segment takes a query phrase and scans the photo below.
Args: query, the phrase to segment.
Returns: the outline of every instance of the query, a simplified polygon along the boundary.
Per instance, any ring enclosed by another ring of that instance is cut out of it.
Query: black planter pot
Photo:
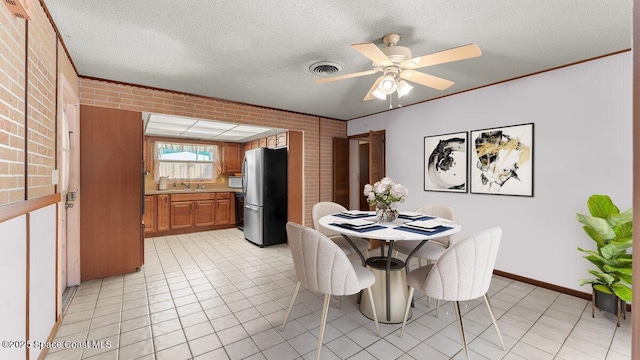
[[[620,320],[621,314],[626,320],[626,302],[620,299],[615,295],[602,292],[592,288],[592,301],[593,305],[592,312],[592,317],[596,316],[595,315],[595,307],[602,311],[608,312],[617,315],[617,326],[620,327]]]

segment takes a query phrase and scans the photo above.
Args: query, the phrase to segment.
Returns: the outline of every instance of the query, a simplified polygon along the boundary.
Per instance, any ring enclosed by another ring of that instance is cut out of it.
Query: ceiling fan
[[[392,33],[383,37],[383,43],[387,46],[381,49],[373,43],[360,43],[354,44],[350,46],[373,62],[373,69],[359,72],[315,80],[316,83],[324,83],[373,74],[379,72],[383,72],[382,76],[378,77],[366,95],[363,100],[367,101],[377,98],[384,100],[389,95],[397,91],[399,98],[407,94],[413,87],[404,80],[439,90],[444,90],[452,86],[455,82],[416,71],[414,69],[445,63],[477,57],[482,54],[480,49],[475,43],[418,57],[413,57],[410,49],[406,47],[397,45],[402,35]]]

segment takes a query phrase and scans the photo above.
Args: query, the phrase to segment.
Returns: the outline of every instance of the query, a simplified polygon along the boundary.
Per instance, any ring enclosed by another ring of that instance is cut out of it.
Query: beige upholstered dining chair
[[[471,300],[483,297],[494,325],[503,350],[504,344],[498,325],[488,298],[486,294],[490,286],[491,281],[502,233],[498,226],[475,234],[457,242],[448,248],[434,264],[419,268],[410,272],[407,277],[407,282],[410,288],[400,337],[403,334],[415,288],[434,298],[453,302],[464,352],[467,359],[469,358],[460,309],[459,301]]]
[[[340,204],[333,202],[319,202],[314,205],[312,209],[312,214],[313,228],[329,238],[340,247],[347,256],[356,254],[354,249],[342,235],[332,230],[322,227],[319,223],[319,219],[325,216],[342,212],[348,210]],[[365,258],[368,257],[369,241],[365,239],[351,237],[351,239],[361,253],[364,254]]]
[[[431,240],[422,246],[414,256],[419,259],[419,266],[422,266],[421,259],[427,260],[427,263],[436,261],[444,252],[448,248],[452,241],[451,236],[446,236]],[[429,204],[431,205],[426,205],[416,210],[417,212],[446,219],[455,222],[457,221],[455,212],[453,208],[447,205],[441,204]],[[399,241],[394,244],[394,250],[409,255],[421,241]]]
[[[435,262],[442,255],[452,242],[452,236],[446,236],[430,240],[421,247],[414,256],[419,262],[419,267],[422,267],[422,259],[426,260],[428,264]],[[454,209],[450,206],[442,204],[429,204],[417,209],[416,212],[438,217],[456,222],[457,220]],[[398,251],[408,256],[421,241],[399,241],[394,244],[395,254],[397,258]],[[439,313],[439,300],[436,306],[436,317]],[[429,296],[428,301],[430,307],[431,299]],[[409,264],[406,264],[407,268],[409,268]]]
[[[325,294],[317,347],[316,359],[320,359],[320,353],[328,312],[330,296],[335,295],[340,296],[357,294],[366,287],[371,307],[375,309],[371,287],[375,282],[375,277],[369,270],[362,266],[353,264],[339,247],[326,236],[315,230],[289,221],[286,226],[289,246],[291,250],[297,281],[294,292],[283,322],[282,331],[284,331],[293,306],[301,285],[310,291]],[[374,311],[373,316],[379,338],[380,332],[377,316]]]

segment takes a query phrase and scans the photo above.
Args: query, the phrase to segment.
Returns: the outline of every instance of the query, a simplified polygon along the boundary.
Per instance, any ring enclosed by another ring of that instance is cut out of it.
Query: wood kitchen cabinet
[[[231,218],[231,193],[217,193],[215,203],[215,221],[216,225],[228,225],[232,223]]]
[[[199,200],[194,202],[194,227],[210,226],[216,224],[215,219],[215,210],[214,206],[215,202],[214,200]]]
[[[173,194],[171,194],[171,230],[178,229],[196,228],[203,227],[210,227],[219,224],[216,222],[217,216],[217,211],[216,197],[225,198],[229,201],[229,193],[224,192],[220,193]],[[227,219],[231,215],[226,214]]]
[[[276,147],[278,148],[283,147],[287,147],[288,145],[287,139],[288,137],[288,132],[284,132],[276,135]]]
[[[171,210],[171,226],[170,224],[171,229],[180,229],[189,228],[193,227],[193,201],[171,201],[170,212]]]
[[[258,148],[265,147],[267,147],[267,139],[265,138],[261,138],[259,139],[258,140]]]
[[[241,172],[242,160],[243,160],[242,153],[242,144],[236,143],[225,143],[223,151],[224,152],[223,159],[224,159],[223,170],[224,173],[237,173]]]
[[[154,195],[145,196],[143,222],[145,226],[145,233],[152,233],[156,231],[156,198]]]
[[[244,145],[243,148],[244,152],[245,152],[252,149],[252,142],[250,141],[243,144]]]
[[[266,138],[266,147],[271,148],[276,148],[277,144],[277,137],[278,136],[274,135]]]
[[[145,224],[152,223],[155,230],[151,231],[145,226],[145,233],[148,237],[161,236],[227,228],[233,227],[235,223],[235,198],[231,192],[180,192],[179,193],[148,195],[144,198],[148,208],[145,213]],[[150,208],[154,209],[155,216],[148,211]]]
[[[156,195],[156,231],[166,231],[170,229],[170,208],[169,195]]]

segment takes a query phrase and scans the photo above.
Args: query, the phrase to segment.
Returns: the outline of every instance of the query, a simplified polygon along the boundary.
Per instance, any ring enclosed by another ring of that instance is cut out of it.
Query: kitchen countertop
[[[190,189],[192,190],[174,189],[163,190],[153,189],[145,189],[145,195],[169,194],[183,194],[202,193],[206,193],[229,192],[242,192],[242,189],[238,188],[213,188],[209,189]]]

